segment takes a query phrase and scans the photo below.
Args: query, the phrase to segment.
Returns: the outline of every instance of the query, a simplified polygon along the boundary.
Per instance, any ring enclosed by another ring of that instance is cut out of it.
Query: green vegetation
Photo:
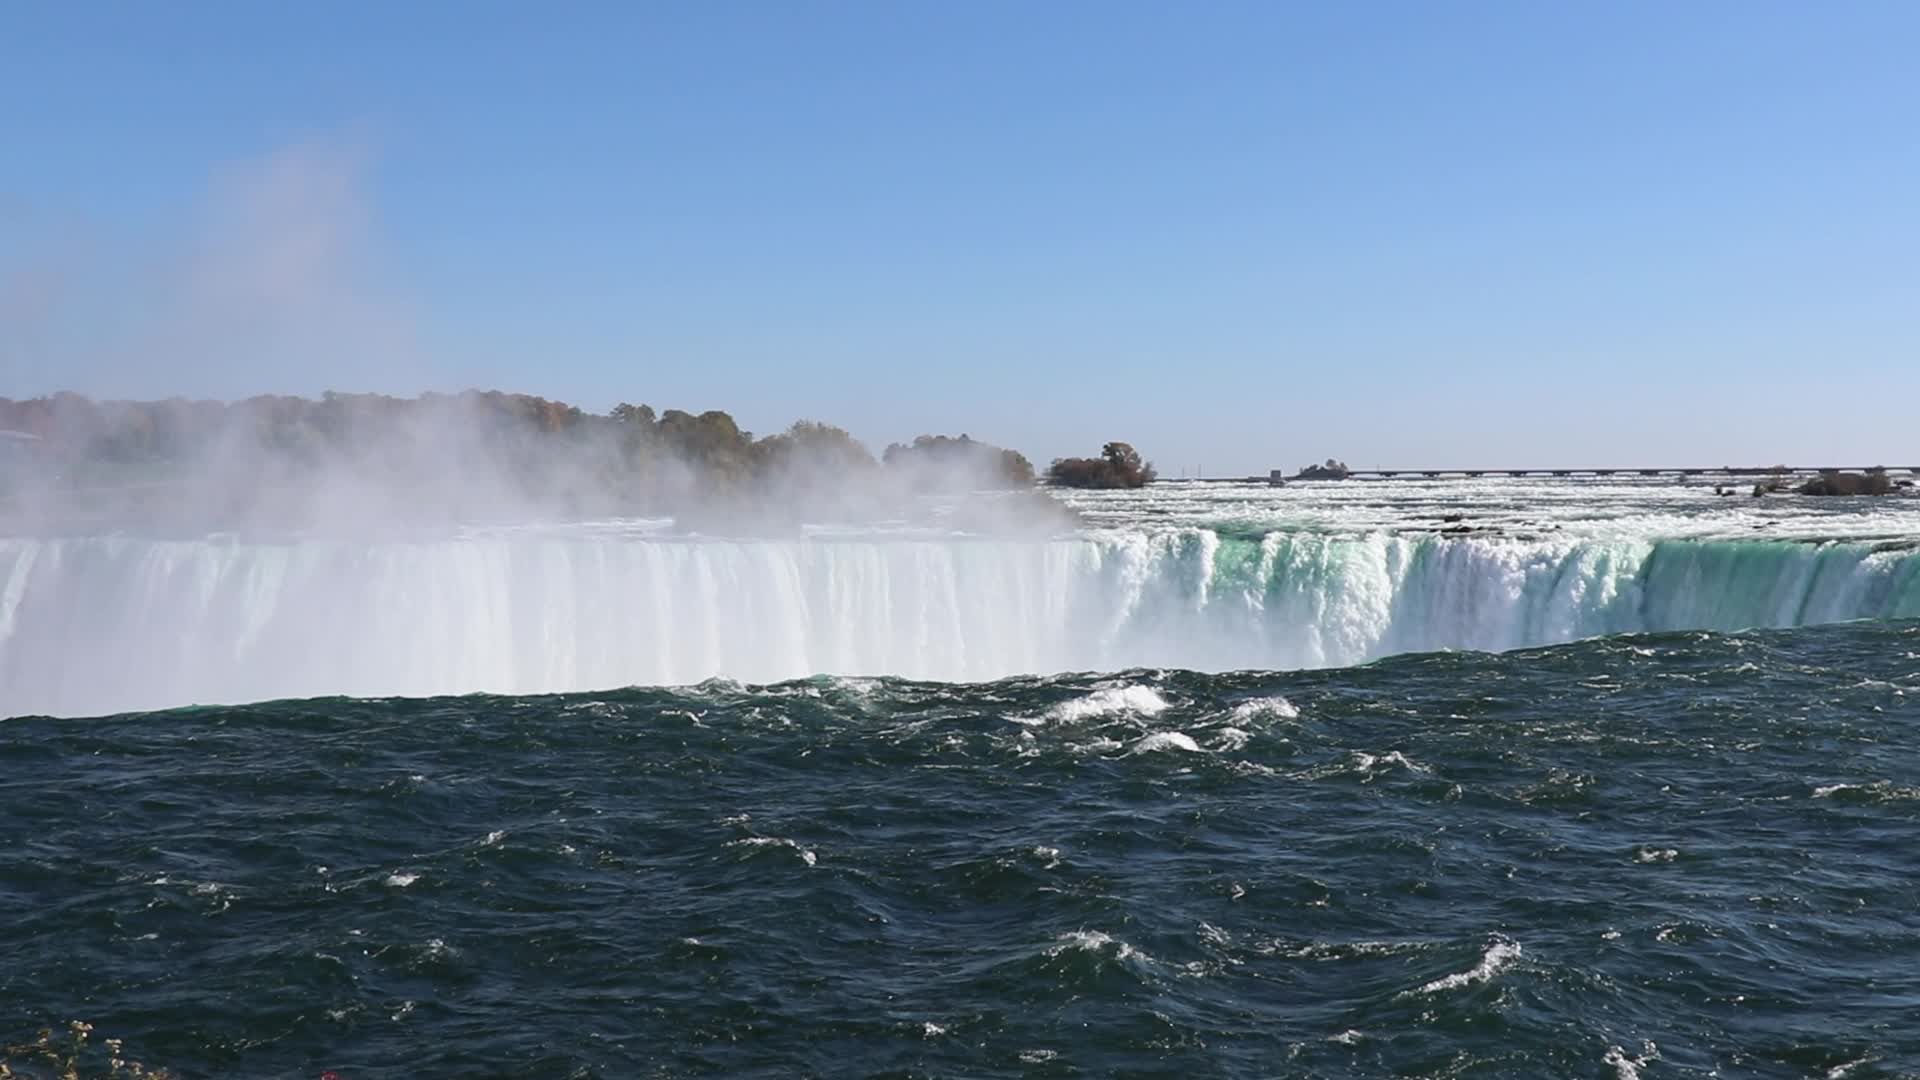
[[[1048,473],[1049,483],[1062,487],[1099,489],[1138,488],[1152,482],[1156,477],[1155,471],[1130,444],[1123,442],[1110,442],[1105,444],[1100,458],[1067,458],[1053,460]]]
[[[957,437],[921,435],[908,445],[894,444],[887,447],[882,458],[887,467],[914,471],[917,482],[923,489],[949,485],[958,477],[978,476],[990,478],[994,486],[1012,489],[1031,487],[1035,482],[1035,470],[1030,461],[1018,452],[975,441],[965,433]]]
[[[721,410],[692,413],[623,402],[604,415],[530,395],[473,391],[406,398],[330,392],[316,399],[264,395],[233,403],[198,401],[96,401],[71,393],[21,401],[0,399],[0,431],[16,432],[2,449],[66,491],[110,492],[120,512],[167,511],[187,488],[200,515],[287,518],[287,512],[331,498],[330,514],[352,510],[374,516],[467,515],[502,508],[548,513],[739,517],[744,508],[789,519],[802,512],[878,512],[877,503],[917,493],[1032,488],[1034,467],[1019,453],[961,436],[927,435],[889,447],[881,460],[842,428],[809,420],[758,438]]]

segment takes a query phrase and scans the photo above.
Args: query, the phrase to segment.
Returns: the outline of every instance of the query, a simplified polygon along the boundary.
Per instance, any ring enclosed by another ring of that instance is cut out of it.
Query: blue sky
[[[872,444],[962,429],[1047,458],[1129,438],[1168,473],[1264,470],[1336,454],[1356,464],[1533,466],[1920,460],[1920,4],[1870,3],[861,4],[4,4],[0,16],[0,394],[202,395],[501,386],[604,409],[621,400],[731,412],[760,432],[804,416],[844,424]]]

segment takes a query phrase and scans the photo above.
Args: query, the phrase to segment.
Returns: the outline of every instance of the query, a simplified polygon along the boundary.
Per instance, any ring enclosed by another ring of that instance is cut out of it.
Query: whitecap
[[[391,887],[403,888],[413,885],[421,875],[414,873],[393,872],[384,879],[384,884]]]
[[[1661,848],[1641,847],[1635,851],[1634,860],[1639,863],[1672,862],[1677,858],[1679,853],[1676,848]]]
[[[1829,798],[1842,792],[1852,791],[1863,792],[1882,799],[1893,800],[1907,800],[1920,799],[1920,789],[1900,787],[1887,780],[1879,780],[1866,783],[1843,783],[1820,786],[1813,789],[1812,798]]]
[[[763,847],[768,846],[784,847],[793,850],[808,867],[816,866],[817,860],[816,854],[792,839],[771,837],[748,837],[728,842],[726,846],[730,847],[743,846]]]
[[[1236,751],[1244,748],[1251,738],[1250,733],[1242,729],[1234,727],[1226,727],[1218,730],[1215,749],[1226,751]]]
[[[1150,959],[1127,943],[1100,931],[1077,930],[1058,935],[1055,944],[1047,948],[1046,956],[1056,957],[1068,952],[1081,952],[1095,954],[1112,953],[1115,958],[1123,961],[1137,957]]]
[[[1382,765],[1390,764],[1414,772],[1427,773],[1431,771],[1428,767],[1409,758],[1399,751],[1393,751],[1381,756],[1378,760]]]
[[[1356,1045],[1366,1036],[1356,1029],[1349,1029],[1338,1034],[1329,1036],[1327,1041],[1338,1043],[1344,1045]]]
[[[1230,713],[1230,719],[1237,722],[1244,722],[1263,717],[1282,719],[1297,719],[1300,711],[1286,698],[1281,695],[1244,701],[1235,706]]]
[[[924,1037],[929,1038],[933,1038],[947,1034],[947,1029],[933,1022],[924,1022],[922,1026]]]
[[[483,840],[481,846],[486,847],[492,847],[498,845],[504,838],[507,834],[505,830],[495,830],[489,832]]]
[[[1467,971],[1454,973],[1432,981],[1419,988],[1418,993],[1429,994],[1450,990],[1489,980],[1508,967],[1521,956],[1522,950],[1518,944],[1504,939],[1496,939],[1488,947],[1477,964]]]
[[[1617,1045],[1610,1046],[1603,1057],[1603,1063],[1612,1065],[1615,1069],[1617,1080],[1639,1080],[1641,1069],[1659,1057],[1657,1047],[1652,1041],[1645,1041],[1642,1047],[1642,1053],[1637,1057],[1629,1057],[1623,1048]]]
[[[1058,723],[1075,723],[1111,715],[1129,713],[1145,716],[1157,716],[1171,706],[1159,693],[1150,687],[1138,685],[1126,685],[1097,690],[1081,698],[1058,703],[1047,710],[1045,719]]]
[[[882,684],[879,679],[867,677],[841,676],[829,677],[828,684],[835,689],[854,697],[861,698],[869,697],[881,689]]]
[[[1190,752],[1200,752],[1201,748],[1191,737],[1181,731],[1165,731],[1150,734],[1136,741],[1128,753],[1135,754],[1174,750]]]

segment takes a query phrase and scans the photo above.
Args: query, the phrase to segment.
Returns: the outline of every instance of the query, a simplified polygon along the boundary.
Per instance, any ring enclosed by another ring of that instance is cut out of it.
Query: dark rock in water
[[[1799,487],[1799,494],[1821,496],[1842,496],[1885,495],[1892,491],[1894,486],[1884,470],[1875,469],[1866,473],[1826,472]]]

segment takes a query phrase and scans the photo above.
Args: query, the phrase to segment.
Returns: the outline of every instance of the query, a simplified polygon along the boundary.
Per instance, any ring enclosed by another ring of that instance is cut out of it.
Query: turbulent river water
[[[673,536],[641,522],[407,538],[15,536],[1,543],[0,729],[0,1041],[78,1019],[182,1076],[1293,1076],[1920,1076],[1920,503],[1729,499],[1673,484],[1393,483],[1267,489],[1185,485],[1074,500],[1089,521],[1074,535],[998,540],[908,527],[751,540]]]

